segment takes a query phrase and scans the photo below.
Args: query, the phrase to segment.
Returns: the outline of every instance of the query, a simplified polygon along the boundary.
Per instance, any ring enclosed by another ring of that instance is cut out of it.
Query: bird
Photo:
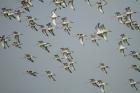
[[[5,36],[6,35],[1,35],[3,36],[0,36],[0,44],[3,48],[4,49],[9,48],[10,47],[8,43],[8,41],[11,41],[7,38],[10,38]]]
[[[124,33],[119,36],[121,36],[120,41],[121,39],[122,43],[127,44],[129,47],[130,43],[128,42],[129,41],[127,40],[132,38],[128,38]]]
[[[128,19],[129,20],[133,21],[132,20],[132,14],[136,13],[137,12],[133,12],[131,8],[132,7],[126,7],[125,10],[124,15],[125,13],[125,15]]]
[[[57,9],[57,8],[53,10],[52,9],[51,16],[52,24],[56,27],[57,24],[56,23],[57,18],[59,17],[61,16],[59,16],[55,13]]]
[[[72,55],[70,55],[74,52],[72,51],[68,48],[60,48],[61,50],[61,52],[63,56],[66,60],[71,61],[71,59],[73,59]]]
[[[83,47],[84,45],[84,41],[85,37],[86,37],[88,36],[82,33],[77,33],[76,35],[80,41],[80,43]]]
[[[115,12],[115,15],[118,20],[119,23],[124,24],[124,14],[122,14],[119,12]]]
[[[134,58],[140,61],[140,56],[139,58],[140,53],[139,53],[135,51],[130,51],[130,54],[128,55],[130,55]]]
[[[137,89],[136,84],[139,84],[139,82],[135,82],[134,79],[130,78],[129,80],[128,78],[128,83],[131,87],[136,89],[137,91],[138,89],[138,87]]]
[[[72,73],[72,72],[68,63],[63,63],[63,64],[65,71],[67,71],[71,73]]]
[[[47,48],[53,46],[49,43],[45,43],[44,41],[38,41],[37,45],[41,48],[46,50],[49,54],[50,52],[51,51]]]
[[[17,43],[18,41],[19,45],[21,43],[20,40],[20,36],[24,34],[22,34],[16,31],[14,31],[11,35],[13,36]]]
[[[91,39],[92,43],[97,44],[95,45],[99,46],[99,42],[98,44],[97,40],[101,40],[99,38],[98,39],[96,34],[91,34]]]
[[[12,46],[13,46],[17,48],[21,48],[19,49],[23,48],[21,47],[22,43],[14,42],[13,41]]]
[[[21,22],[21,18],[20,18],[22,13],[26,13],[24,11],[16,10],[14,12],[15,19],[20,22]]]
[[[46,31],[48,31],[51,35],[55,36],[54,32],[55,28],[51,23],[50,21],[47,25],[46,23],[47,28]]]
[[[136,71],[140,72],[140,66],[138,65],[133,64],[133,65],[130,67]]]
[[[107,75],[107,68],[108,68],[110,67],[104,64],[105,63],[100,63],[98,67],[102,70],[101,71],[105,72]]]
[[[70,36],[70,33],[71,29],[69,28],[72,28],[68,25],[71,23],[73,23],[69,21],[67,17],[63,17],[62,19],[61,17],[62,23],[62,27],[66,33],[67,32]]]
[[[74,2],[74,0],[69,0],[68,2],[68,6],[69,5],[71,9],[75,11]]]
[[[41,27],[43,26],[39,24],[34,20],[38,20],[37,19],[32,17],[33,16],[25,16],[27,17],[28,25],[29,26],[36,31],[38,31],[38,28],[37,27],[43,28]]]
[[[107,5],[107,2],[105,0],[101,0],[96,2],[97,8],[98,11],[103,14],[104,12],[103,10],[103,6]]]
[[[33,5],[31,1],[33,0],[21,0],[21,2],[20,2],[22,6],[22,9],[23,7],[26,11],[30,12],[30,9],[28,8],[33,7]]]
[[[57,54],[54,55],[56,61],[60,62],[61,64],[62,62],[62,61],[59,55]]]
[[[50,80],[56,81],[57,80],[53,77],[56,75],[49,70],[48,70],[46,71],[45,71],[47,75]]]
[[[134,30],[133,23],[133,21],[127,18],[126,17],[124,23],[128,28],[132,28],[130,29]]]
[[[5,17],[8,17],[11,21],[13,17],[14,18],[15,18],[13,9],[9,8],[10,9],[6,8],[2,8],[2,10],[1,14]]]
[[[32,54],[25,54],[24,57],[26,59],[33,63],[34,61],[34,59],[32,59],[37,57],[30,55]]]
[[[108,84],[102,81],[103,80],[98,80],[97,83],[101,91],[101,92],[105,93],[105,85],[106,85]]]
[[[132,21],[132,25],[135,30],[140,31],[140,26],[136,21]]]
[[[41,32],[47,36],[49,36],[47,32],[49,32],[47,30],[47,26],[46,28],[43,24],[41,27]]]
[[[68,61],[69,66],[72,67],[73,70],[75,71],[76,70],[74,65],[76,62],[75,63],[72,59],[71,61]]]
[[[97,23],[96,27],[95,25],[96,35],[100,37],[101,37],[105,40],[107,41],[108,40],[107,37],[107,33],[112,31],[109,30],[105,28],[107,27],[104,26],[104,24]]]
[[[90,1],[91,0],[86,0],[84,1],[88,3],[87,4],[91,7],[92,7],[92,5]]]
[[[26,72],[30,75],[36,77],[38,73],[36,72],[31,71],[33,70],[27,70]]]
[[[91,80],[90,78],[88,82],[94,86],[99,88],[98,81],[92,78]]]
[[[123,45],[122,41],[119,41],[118,43],[119,47],[119,50],[121,54],[122,52],[124,56],[126,56],[125,53],[125,49],[128,49]]]

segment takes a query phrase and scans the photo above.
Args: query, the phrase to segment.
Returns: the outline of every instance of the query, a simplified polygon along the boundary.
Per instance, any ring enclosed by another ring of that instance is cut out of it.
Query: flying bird
[[[100,63],[98,67],[102,70],[101,71],[105,72],[107,75],[107,68],[108,68],[110,67],[104,64],[105,63]]]
[[[82,33],[79,33],[77,34],[76,35],[80,41],[80,43],[83,47],[84,45],[84,41],[85,37],[86,37],[88,36]]]
[[[71,73],[72,73],[72,72],[68,63],[63,63],[63,64],[65,71],[67,71]]]
[[[119,41],[118,43],[119,47],[119,50],[121,54],[122,52],[124,56],[126,56],[125,53],[125,49],[128,49],[123,45],[122,41]]]
[[[136,71],[140,72],[140,66],[138,65],[134,65],[136,64],[133,65],[130,67]]]
[[[54,9],[51,13],[51,16],[52,24],[56,27],[57,24],[56,23],[57,18],[59,17],[61,16],[59,16],[55,13],[57,9],[58,8]]]
[[[45,71],[47,75],[50,80],[56,81],[55,77],[54,79],[55,74],[48,70],[46,71]]]
[[[30,62],[34,62],[34,59],[32,59],[37,57],[30,55],[32,54],[25,54],[24,57],[26,59],[30,61]]]
[[[128,55],[130,55],[134,58],[140,61],[140,56],[139,58],[140,53],[139,53],[135,51],[130,51],[130,54]]]
[[[0,36],[0,45],[5,49],[10,47],[8,43],[9,40],[10,42],[9,37],[4,36],[6,35],[1,35],[3,36]]]
[[[103,6],[107,5],[107,2],[104,0],[100,0],[96,2],[97,8],[98,11],[103,14],[104,13],[103,8]]]
[[[46,23],[47,29],[45,30],[51,34],[51,35],[55,36],[54,32],[55,28],[51,23],[50,21],[47,25]]]
[[[70,36],[70,33],[71,29],[69,28],[72,28],[68,25],[71,23],[73,23],[69,21],[67,17],[63,17],[62,19],[61,17],[62,23],[62,27],[66,33],[67,32]]]
[[[128,81],[128,82],[131,87],[136,89],[137,91],[138,89],[138,87],[137,89],[136,84],[138,84],[140,83],[133,80],[135,79],[130,78]]]
[[[120,40],[121,40],[123,44],[125,44],[129,45],[131,44],[127,41],[132,38],[129,38],[124,34],[119,35],[121,36]]]
[[[101,39],[97,38],[97,35],[95,34],[91,34],[91,39],[92,43],[97,44],[95,45],[99,46],[99,43],[97,41]]]
[[[60,62],[61,64],[62,62],[61,57],[57,54],[54,55],[56,61]]]
[[[38,73],[36,72],[31,71],[33,70],[27,70],[26,72],[30,75],[36,77]]]
[[[49,52],[51,51],[47,48],[53,46],[49,43],[47,43],[43,41],[38,41],[37,45],[41,48],[44,49],[48,52]]]
[[[107,29],[104,25],[105,24],[102,24],[98,23],[95,28],[96,31],[96,35],[103,38],[103,39],[107,41],[107,36],[108,32],[112,32],[111,31]]]

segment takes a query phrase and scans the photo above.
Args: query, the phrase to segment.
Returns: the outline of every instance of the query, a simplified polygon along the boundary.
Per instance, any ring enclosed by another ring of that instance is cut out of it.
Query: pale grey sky
[[[50,0],[43,0],[45,1],[44,5],[36,0],[32,0],[34,7],[31,8],[31,12],[23,14],[21,23],[14,20],[10,20],[0,15],[0,35],[10,35],[13,31],[17,31],[23,34],[21,38],[21,42],[23,43],[23,48],[19,49],[11,47],[5,50],[0,47],[0,92],[3,93],[94,93],[102,93],[99,89],[93,87],[93,86],[87,83],[90,78],[100,79],[105,81],[109,84],[105,88],[106,93],[139,93],[140,91],[137,92],[128,85],[128,78],[134,78],[135,80],[140,82],[140,73],[133,70],[128,69],[132,64],[136,64],[140,65],[139,61],[129,56],[125,57],[120,54],[117,48],[118,48],[117,42],[120,34],[125,33],[129,37],[131,37],[130,44],[127,51],[134,50],[140,52],[140,32],[133,31],[125,26],[120,24],[114,17],[114,13],[117,11],[123,11],[123,9],[129,6],[138,13],[134,14],[133,17],[140,25],[140,1],[136,2],[135,0],[108,0],[108,4],[104,8],[105,13],[103,14],[99,13],[96,8],[95,4],[96,0],[91,0],[94,5],[95,6],[91,7],[83,0],[75,0],[75,11],[73,11],[69,8],[58,10],[56,13],[62,17],[67,17],[75,23],[71,23],[72,29],[71,34],[78,33],[83,33],[89,35],[95,31],[94,27],[95,27],[98,22],[105,24],[106,27],[112,31],[111,33],[108,33],[108,42],[101,40],[99,42],[100,46],[98,47],[91,43],[89,39],[85,42],[85,46],[81,46],[78,39],[70,36],[61,29],[57,29],[55,32],[56,36],[55,37],[51,36],[47,37],[40,32],[36,32],[31,29],[27,25],[25,18],[25,16],[30,15],[37,18],[39,23],[44,25],[51,21],[49,17],[51,15],[51,11],[54,7]],[[67,47],[74,51],[73,55],[74,59],[77,63],[75,64],[76,70],[71,74],[65,71],[64,70],[61,64],[57,63],[54,59],[52,54],[58,53],[61,47]],[[17,9],[20,7],[20,0],[0,0],[0,8],[4,8],[2,7]],[[46,42],[49,42],[53,45],[50,48],[51,54],[49,54],[43,50],[37,47],[36,44],[38,40],[42,40]],[[98,64],[102,62],[109,65],[108,75],[106,75],[97,68]],[[56,82],[50,81],[44,71],[48,69],[52,71],[56,74]],[[24,53],[30,53],[37,57],[34,63],[29,62],[24,59]],[[38,77],[33,77],[25,73],[28,68],[39,73]],[[138,85],[139,90],[140,89],[140,85]]]

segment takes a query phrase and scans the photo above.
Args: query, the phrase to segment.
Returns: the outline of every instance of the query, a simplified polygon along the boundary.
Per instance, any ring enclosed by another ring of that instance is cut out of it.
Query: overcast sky
[[[136,2],[135,0],[108,0],[108,4],[104,8],[104,14],[101,14],[96,8],[95,4],[97,0],[91,0],[93,6],[91,7],[83,0],[74,0],[75,11],[69,8],[70,7],[63,9],[56,12],[60,17],[59,19],[66,16],[70,20],[74,23],[71,24],[71,36],[70,36],[65,32],[61,29],[56,29],[55,33],[56,35],[55,37],[51,36],[47,37],[40,32],[36,32],[29,27],[28,26],[25,17],[28,15],[30,15],[37,18],[38,23],[44,25],[51,21],[50,19],[51,11],[55,8],[51,0],[43,0],[46,2],[43,4],[37,0],[32,0],[34,7],[32,7],[30,13],[27,12],[21,16],[22,21],[21,23],[14,20],[10,20],[0,15],[0,35],[10,35],[13,31],[17,31],[23,34],[21,37],[21,41],[23,44],[22,49],[11,47],[7,49],[0,48],[0,92],[3,93],[101,93],[101,91],[88,83],[88,79],[94,78],[98,80],[103,80],[109,84],[105,88],[106,93],[140,93],[128,85],[128,79],[132,78],[136,81],[140,81],[140,73],[128,68],[133,64],[136,64],[140,65],[140,61],[136,60],[129,56],[125,57],[119,53],[118,47],[117,43],[121,33],[125,33],[128,37],[133,38],[129,40],[130,44],[127,49],[127,53],[132,50],[137,50],[135,51],[140,52],[140,32],[134,31],[124,25],[120,24],[114,16],[114,13],[118,11],[122,12],[126,7],[131,6],[132,10],[137,12],[139,12],[133,15],[133,19],[137,21],[140,25],[140,1]],[[80,41],[72,36],[75,33],[83,33],[89,36],[91,33],[95,32],[95,27],[98,22],[102,23],[112,32],[108,33],[108,41],[101,39],[99,42],[99,47],[91,43],[89,37],[86,41],[84,46],[80,45]],[[73,52],[74,61],[76,61],[75,67],[77,69],[71,74],[65,71],[62,65],[54,60],[53,55],[59,53],[61,47],[66,47],[70,48]],[[20,0],[0,0],[0,8],[7,7],[5,8],[19,9],[20,5]],[[50,54],[43,50],[39,48],[36,44],[38,40],[42,40],[46,42],[49,42],[53,45],[50,48],[51,53]],[[103,62],[108,65],[109,65],[108,74],[106,75],[97,68],[99,63]],[[49,69],[56,74],[56,82],[50,81],[44,71]],[[30,53],[37,57],[34,64],[24,59],[24,53]],[[30,76],[26,72],[26,70],[31,70],[35,71],[39,73],[37,77]],[[139,90],[140,89],[140,85],[138,85]]]

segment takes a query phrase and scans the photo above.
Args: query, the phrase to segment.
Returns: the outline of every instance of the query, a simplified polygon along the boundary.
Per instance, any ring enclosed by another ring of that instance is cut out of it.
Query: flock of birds
[[[91,42],[97,46],[99,46],[99,40],[103,40],[108,41],[107,34],[113,31],[111,31],[105,27],[105,25],[99,22],[95,27],[96,32],[95,32],[89,36],[82,33],[71,34],[71,28],[72,28],[69,24],[74,23],[67,18],[69,17],[62,17],[60,21],[61,25],[60,26],[57,24],[60,17],[56,12],[59,10],[64,9],[69,6],[74,12],[76,10],[74,6],[74,1],[76,0],[52,0],[53,4],[55,5],[55,9],[52,10],[50,18],[51,18],[51,22],[50,22],[45,25],[40,24],[37,22],[37,18],[33,18],[32,16],[25,16],[27,20],[28,25],[31,29],[35,31],[42,32],[45,36],[49,37],[49,35],[56,36],[55,31],[58,27],[59,28],[63,29],[67,34],[73,37],[75,37],[79,40],[81,45],[84,46],[87,39],[90,38]],[[14,19],[20,22],[22,22],[21,18],[22,14],[26,14],[26,12],[30,12],[30,8],[34,6],[31,2],[35,0],[20,0],[21,7],[22,8],[18,10],[14,10],[10,8],[2,8],[1,11],[2,16],[10,20]],[[73,51],[68,48],[60,48],[60,54],[55,54],[53,55],[56,61],[63,65],[65,71],[72,73],[76,70],[75,66],[74,66],[76,62],[75,62],[73,57],[72,55]],[[139,31],[140,31],[140,26],[137,21],[136,22],[133,18],[133,14],[137,13],[138,12],[132,11],[131,7],[126,7],[123,12],[117,12],[114,14],[119,23],[126,26],[132,30]],[[10,47],[22,48],[23,43],[21,42],[20,37],[24,35],[24,34],[14,31],[14,32],[8,35],[9,36],[3,35],[0,36],[0,46],[4,49],[6,49]],[[137,51],[133,50],[128,54],[125,53],[125,51],[130,44],[128,39],[133,39],[128,37],[123,33],[121,33],[118,42],[118,48],[121,54],[125,56],[131,56],[136,59],[140,61],[140,55]],[[95,87],[101,90],[101,92],[105,93],[105,86],[109,84],[107,83],[102,80],[96,80],[92,78],[87,81]],[[50,42],[40,41],[39,40],[36,44],[38,47],[50,53],[52,51],[48,48],[52,46]],[[97,0],[96,4],[97,8],[97,9],[100,13],[104,13],[104,11],[103,7],[107,5],[109,1],[105,0]],[[46,70],[45,72],[50,80],[55,81],[56,81],[56,74],[49,70]],[[133,88],[138,89],[136,85],[140,83],[136,81],[132,78],[128,79],[128,84]],[[106,74],[108,73],[107,69],[111,67],[103,63],[100,63],[98,67]],[[36,57],[31,54],[25,54],[24,57],[27,60],[33,63],[35,62]],[[30,75],[36,77],[40,73],[30,70],[25,71]],[[136,71],[140,72],[140,65],[136,65],[134,64],[130,67]],[[91,0],[85,0],[91,7],[93,6],[90,1]],[[37,0],[43,3],[46,2],[43,0]]]

